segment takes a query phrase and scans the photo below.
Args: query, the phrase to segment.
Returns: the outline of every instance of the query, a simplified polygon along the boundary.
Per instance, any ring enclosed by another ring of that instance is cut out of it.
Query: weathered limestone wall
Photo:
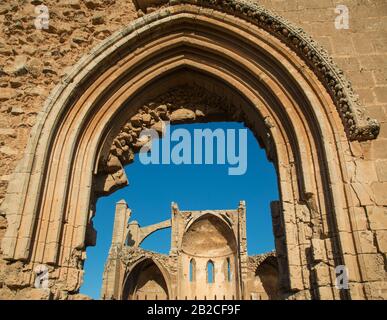
[[[364,1],[320,1],[316,0],[304,1],[278,1],[262,0],[261,3],[301,27],[317,41],[324,46],[352,83],[354,91],[359,95],[360,99],[367,109],[369,116],[379,120],[381,127],[380,134],[376,140],[364,142],[352,142],[349,153],[358,159],[354,162],[348,165],[352,167],[352,176],[348,176],[348,181],[352,183],[353,192],[357,201],[352,214],[356,216],[357,225],[353,226],[354,236],[360,243],[363,249],[360,254],[366,262],[363,266],[366,271],[366,290],[369,296],[376,299],[387,296],[387,286],[385,269],[387,246],[387,96],[387,2],[382,0]],[[335,14],[334,9],[339,3],[347,6],[349,10],[349,30],[336,30],[334,24]],[[360,188],[360,183],[365,183],[365,187]]]
[[[181,270],[182,278],[180,279],[182,298],[186,296],[189,299],[197,299],[201,300],[205,299],[209,300],[216,299],[220,300],[224,298],[228,300],[241,298],[237,296],[238,287],[237,274],[235,274],[237,269],[236,265],[238,261],[236,257],[231,255],[229,258],[231,262],[231,277],[228,281],[227,274],[227,257],[217,257],[207,258],[195,257],[195,278],[190,282],[190,274],[189,274],[191,257],[181,253]],[[214,264],[213,282],[209,284],[207,270],[209,260]]]
[[[242,299],[240,275],[244,270],[241,270],[239,261],[244,259],[245,253],[238,249],[242,241],[243,232],[239,232],[239,228],[245,230],[245,212],[240,213],[239,210],[212,210],[210,214],[205,211],[180,211],[175,203],[172,206],[172,220],[173,220],[171,253],[175,252],[172,248],[176,248],[178,259],[178,280],[179,294],[180,298],[197,299],[233,299]],[[194,262],[193,270],[194,270],[193,279],[190,279],[190,264],[191,258]],[[213,265],[213,276],[211,283],[208,265],[211,261]],[[227,258],[230,262],[230,280],[227,276]],[[238,208],[245,209],[244,201]],[[224,221],[229,221],[229,225]]]
[[[136,17],[134,6],[130,1],[120,0],[93,0],[43,1],[50,11],[49,30],[37,30],[34,25],[35,13],[35,6],[41,4],[42,1],[11,0],[2,2],[0,6],[0,182],[0,203],[3,200],[10,176],[26,145],[32,127],[35,123],[37,114],[43,107],[43,103],[52,89],[75,63],[79,59],[99,42],[104,39]],[[4,299],[15,298],[41,298],[41,290],[37,290],[31,297],[29,289],[19,291],[17,295],[8,288],[23,287],[28,281],[17,276],[23,264],[17,263],[12,267],[15,276],[4,274],[4,261],[0,259],[0,297]],[[0,241],[4,234],[7,223],[3,213],[0,213]]]
[[[240,272],[239,263],[239,255],[237,251],[237,234],[234,236],[232,229],[225,225],[219,218],[207,217],[196,221],[190,226],[183,236],[179,257],[180,265],[180,284],[181,294],[191,299],[204,299],[205,296],[208,299],[231,299],[240,298],[239,287],[239,276]],[[195,273],[194,279],[190,279],[190,264],[191,258],[195,263],[194,271]],[[227,269],[227,260],[230,261],[230,279],[228,279]],[[212,279],[208,268],[210,262],[213,266],[213,270]]]
[[[386,297],[386,281],[381,280],[385,275],[385,266],[387,247],[387,126],[387,63],[387,3],[383,0],[364,1],[306,0],[262,0],[258,3],[276,12],[303,29],[326,48],[351,81],[354,89],[367,109],[370,116],[378,120],[382,126],[377,140],[362,142],[352,142],[347,154],[352,173],[348,178],[348,182],[357,202],[351,211],[357,222],[352,228],[356,231],[353,236],[360,242],[363,251],[360,255],[364,257],[366,274],[364,281],[369,283],[368,296],[375,298]],[[50,12],[50,29],[37,31],[34,26],[35,8],[41,1],[10,0],[0,5],[0,202],[1,204],[12,172],[21,157],[37,115],[50,91],[72,65],[99,42],[137,17],[133,2],[124,0],[70,0],[59,2],[52,0],[44,1]],[[0,258],[0,297],[16,297],[9,289],[15,286],[23,286],[23,279],[3,273],[3,262]],[[336,30],[334,26],[335,13],[334,9],[337,4],[345,4],[349,9],[349,30]],[[7,224],[4,215],[0,211],[0,242]],[[14,263],[15,276],[21,263]],[[26,298],[22,289],[17,297]]]
[[[0,3],[0,114],[0,200],[4,197],[10,175],[17,162],[21,157],[27,142],[31,128],[35,123],[37,113],[42,109],[43,103],[48,96],[51,90],[80,58],[98,43],[137,17],[134,6],[131,1],[119,0],[96,0],[86,1],[76,0],[60,1],[50,0],[43,3],[49,8],[49,30],[37,30],[33,24],[36,17],[35,6],[40,4],[44,1],[38,1],[12,0]]]
[[[138,276],[136,283],[136,288],[130,299],[135,300],[167,300],[168,296],[167,288],[162,274],[155,264],[150,264],[149,266],[145,266],[141,271]]]
[[[271,252],[262,254],[249,257],[248,276],[248,280],[246,284],[247,298],[254,300],[278,300],[282,298],[281,296],[279,284],[279,272],[278,267],[277,256],[275,252]]]

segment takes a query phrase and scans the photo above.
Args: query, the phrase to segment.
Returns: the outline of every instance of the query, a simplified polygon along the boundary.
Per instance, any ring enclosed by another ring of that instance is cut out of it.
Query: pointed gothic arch
[[[18,164],[1,208],[6,214],[8,226],[1,245],[5,258],[12,261],[19,260],[31,265],[42,263],[50,264],[56,273],[58,286],[51,290],[75,292],[79,289],[86,246],[92,243],[87,236],[91,233],[95,199],[99,196],[110,193],[127,183],[123,165],[130,161],[133,150],[123,139],[127,122],[145,105],[179,86],[186,88],[198,87],[218,99],[207,102],[212,109],[217,106],[216,119],[243,121],[253,131],[275,165],[279,179],[280,201],[272,205],[276,242],[283,287],[290,297],[350,298],[350,291],[338,292],[334,286],[334,266],[346,264],[354,282],[362,282],[364,261],[359,255],[359,240],[348,236],[353,224],[353,195],[347,186],[348,178],[347,151],[351,141],[376,138],[378,131],[378,124],[366,116],[342,74],[321,49],[303,33],[282,19],[259,7],[239,1],[228,1],[221,4],[217,1],[175,1],[173,5],[164,7],[135,21],[103,42],[82,58],[49,97],[34,129],[23,160]],[[212,115],[192,116],[188,121],[211,121]]]
[[[120,296],[122,300],[167,300],[170,296],[170,288],[169,277],[161,264],[157,261],[151,258],[143,257],[129,270],[126,273],[122,287],[122,292]]]

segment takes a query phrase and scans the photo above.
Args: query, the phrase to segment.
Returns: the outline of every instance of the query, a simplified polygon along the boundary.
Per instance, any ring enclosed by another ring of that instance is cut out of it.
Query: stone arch
[[[213,284],[216,282],[215,267],[215,262],[210,259],[207,261],[206,268],[206,280],[208,284]]]
[[[186,290],[188,297],[202,299],[210,299],[225,296],[229,298],[241,296],[239,284],[240,280],[239,275],[241,274],[238,256],[239,244],[236,240],[239,226],[233,225],[229,222],[226,214],[213,211],[207,211],[191,219],[185,227],[181,241],[179,258],[183,265],[187,264],[191,259],[195,259],[196,265],[196,283],[191,283],[185,280],[184,275],[180,281],[181,290]],[[227,280],[225,276],[225,261],[229,259],[231,267],[235,272],[236,276],[232,282]]]
[[[152,300],[156,299],[161,300],[168,300],[170,297],[170,291],[169,276],[162,266],[156,261],[153,258],[141,258],[135,265],[133,265],[124,278],[123,289],[121,299],[128,300],[135,300],[137,299],[142,300],[147,299]],[[138,292],[142,290],[142,293]]]
[[[197,223],[201,220],[206,220],[210,219],[214,221],[218,221],[220,226],[224,229],[224,233],[228,233],[228,231],[232,231],[232,223],[230,220],[229,216],[228,216],[224,214],[219,214],[218,212],[214,211],[204,211],[202,215],[191,219],[187,224],[185,227],[185,233],[187,233],[192,226],[193,225]]]
[[[73,70],[50,95],[34,129],[23,160],[18,164],[2,205],[7,217],[8,227],[2,242],[3,256],[10,261],[21,260],[28,264],[46,263],[52,265],[58,279],[53,291],[77,292],[82,278],[82,267],[94,212],[94,203],[97,196],[110,193],[127,183],[121,160],[110,163],[113,143],[128,119],[132,118],[144,104],[181,84],[187,87],[199,86],[210,93],[223,98],[227,107],[222,112],[226,120],[232,119],[243,122],[250,127],[275,163],[279,177],[280,201],[273,204],[276,244],[284,274],[283,285],[288,295],[303,297],[349,298],[349,292],[339,293],[334,289],[334,271],[332,265],[345,264],[361,283],[363,258],[353,256],[359,249],[359,243],[346,235],[353,223],[350,213],[354,210],[352,196],[345,186],[348,176],[345,154],[351,140],[373,139],[378,133],[378,123],[367,118],[346,80],[330,59],[304,33],[262,8],[239,1],[173,1],[174,5],[164,7],[137,20],[99,45],[77,63]],[[210,121],[210,117],[205,115],[201,121]]]
[[[278,291],[278,280],[279,276],[278,271],[278,264],[277,259],[273,256],[269,256],[261,262],[257,267],[255,272],[255,276],[259,278],[263,288],[267,295],[269,300],[276,300],[281,298]]]
[[[211,260],[212,257],[223,256],[229,255],[237,252],[237,247],[236,238],[232,229],[225,221],[215,214],[207,213],[192,221],[186,226],[186,230],[183,236],[181,247],[182,251],[190,256],[194,257],[196,256],[205,257]],[[203,234],[207,234],[205,238],[203,238]]]

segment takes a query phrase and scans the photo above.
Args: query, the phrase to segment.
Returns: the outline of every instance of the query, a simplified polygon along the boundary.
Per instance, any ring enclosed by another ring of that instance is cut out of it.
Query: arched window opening
[[[194,259],[193,258],[190,260],[189,269],[189,281],[192,282],[196,281],[196,263]]]
[[[231,267],[230,258],[227,258],[226,263],[226,269],[227,281],[230,282],[231,280]]]
[[[247,160],[249,167],[245,175],[229,176],[224,166],[214,165],[189,165],[185,166],[174,164],[163,166],[142,164],[137,153],[134,162],[125,166],[126,175],[131,177],[132,187],[123,188],[108,196],[98,199],[96,212],[105,212],[110,214],[97,214],[93,219],[94,227],[100,231],[97,247],[88,247],[88,258],[85,263],[86,274],[81,292],[96,299],[100,298],[104,267],[111,243],[117,201],[124,198],[128,201],[131,212],[130,221],[137,221],[139,228],[148,226],[168,219],[169,204],[172,200],[178,203],[184,203],[184,208],[201,209],[213,209],[232,208],[243,198],[249,205],[249,209],[246,213],[248,221],[247,225],[248,253],[260,254],[274,249],[274,243],[270,210],[270,201],[278,199],[277,179],[274,166],[267,160],[265,149],[261,149],[252,131],[248,128],[247,143],[248,147]],[[191,230],[187,230],[181,245],[187,258],[184,271],[186,275],[186,283],[195,284],[200,280],[209,285],[220,280],[226,283],[231,283],[238,272],[234,263],[236,248],[235,240],[231,235],[226,224],[222,223],[216,216],[210,215],[197,220]],[[157,253],[168,255],[170,250],[171,228],[165,228],[152,233],[141,242],[139,248]],[[194,136],[194,129],[226,130],[238,130],[247,128],[242,124],[233,122],[209,122],[211,123],[182,124],[170,126],[172,130],[186,128]],[[164,180],[164,186],[154,195],[153,201],[148,200],[149,179]],[[257,181],[265,181],[265,186],[259,193],[260,201],[256,201],[257,194],[256,189],[251,187]],[[217,264],[222,274],[219,279],[211,265],[207,269],[207,264],[209,260]],[[126,246],[133,246],[136,240],[135,233],[127,238]],[[201,231],[203,228],[215,236],[210,239],[203,238]],[[249,212],[256,212],[260,210],[265,211],[263,215],[249,215]],[[227,257],[230,257],[230,282],[228,282],[228,268]],[[197,208],[197,198],[203,199],[202,203]],[[192,271],[190,271],[190,260],[194,258]],[[192,299],[195,295],[202,297],[201,293],[198,291],[193,294]],[[187,199],[187,194],[194,194],[195,196]],[[223,257],[219,262],[214,257]],[[199,257],[203,257],[203,262],[200,262]],[[252,227],[260,225],[259,229]],[[101,268],[95,268],[98,263]],[[160,293],[157,298],[161,299]]]
[[[134,267],[129,274],[126,280],[124,286],[122,299],[127,300],[145,300],[149,299],[164,300],[169,298],[167,283],[162,272],[152,259],[146,259]]]
[[[213,283],[215,282],[214,269],[214,264],[210,259],[207,264],[207,283]]]

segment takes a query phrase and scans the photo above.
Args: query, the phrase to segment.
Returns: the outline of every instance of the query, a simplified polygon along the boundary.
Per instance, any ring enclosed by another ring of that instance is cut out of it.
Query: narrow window
[[[189,281],[192,282],[196,280],[196,263],[194,259],[193,258],[190,260],[189,269]]]
[[[210,259],[207,264],[207,282],[210,283],[214,283],[214,264]]]
[[[231,279],[231,269],[230,258],[227,258],[227,271],[226,269],[227,273],[227,279],[230,283]]]

